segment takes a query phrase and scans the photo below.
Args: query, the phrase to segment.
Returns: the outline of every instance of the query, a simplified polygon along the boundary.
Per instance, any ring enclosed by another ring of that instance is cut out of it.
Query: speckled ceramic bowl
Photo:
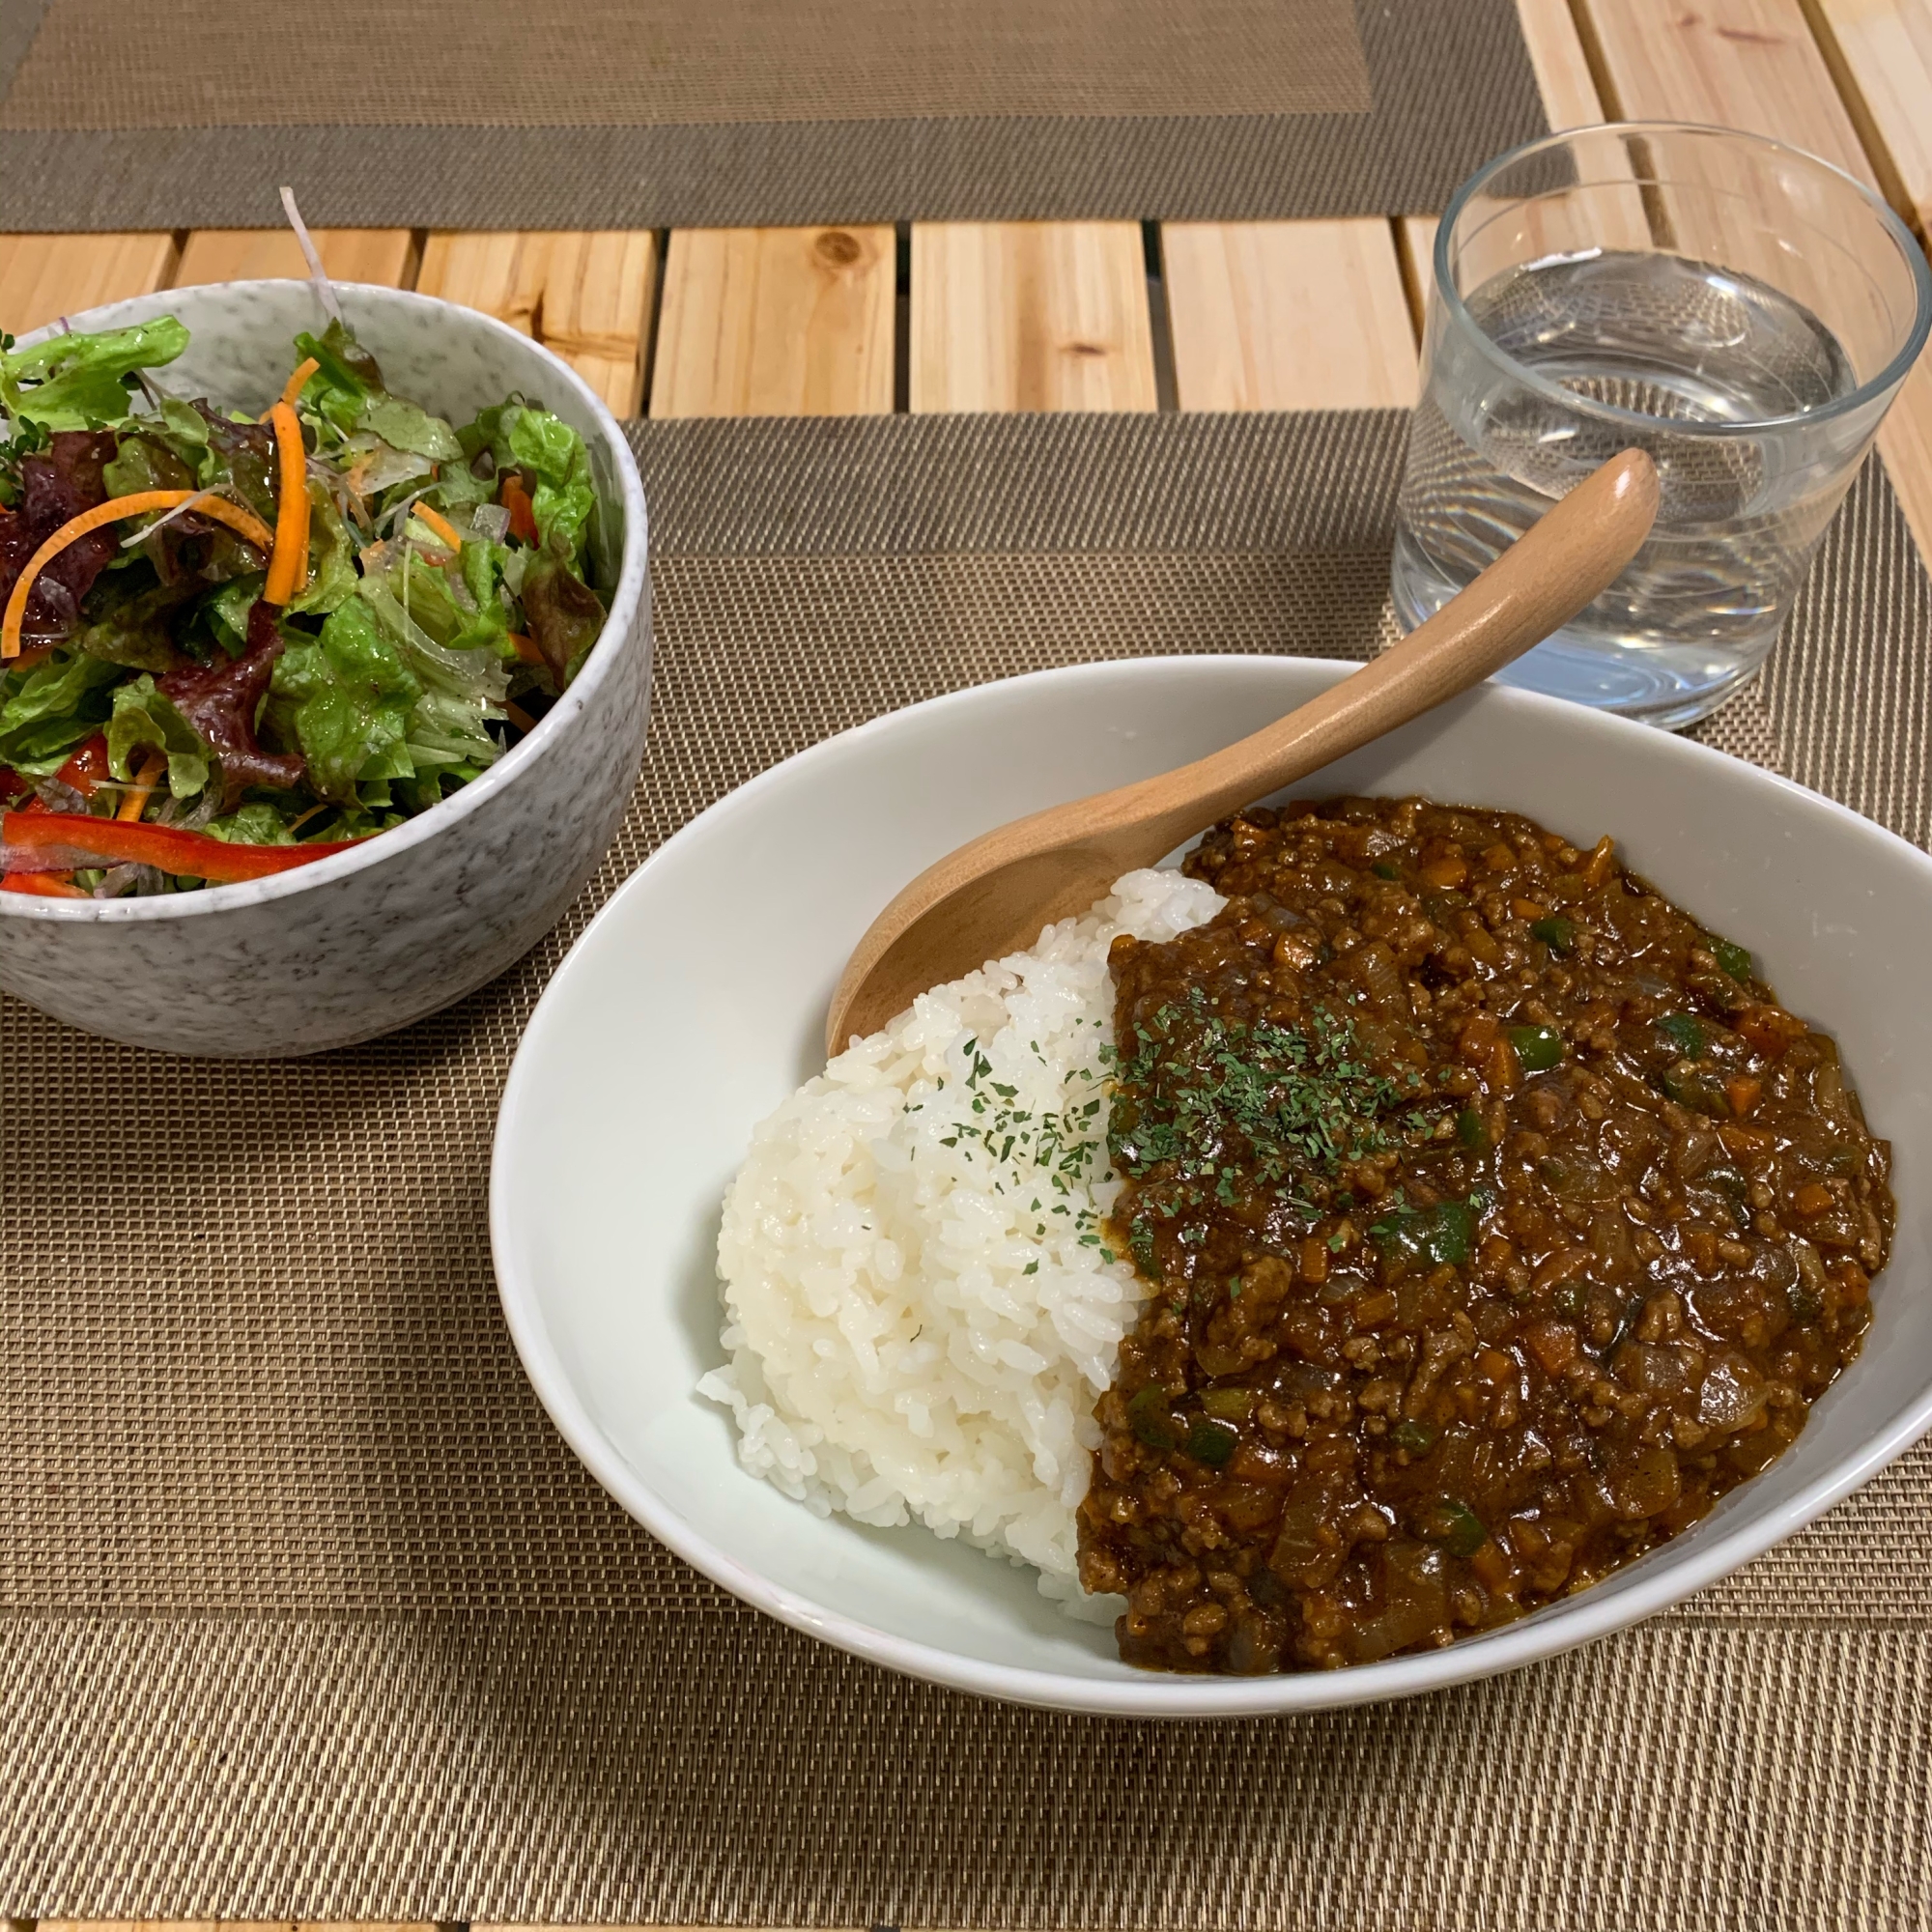
[[[373,286],[337,285],[343,311],[395,390],[461,422],[515,389],[547,405],[584,436],[602,508],[598,568],[611,612],[605,632],[569,690],[529,735],[486,773],[437,807],[363,846],[276,877],[177,895],[86,903],[0,895],[0,986],[74,1026],[133,1044],[177,1053],[251,1057],[303,1054],[370,1038],[407,1024],[458,999],[508,966],[556,922],[613,838],[642,757],[651,667],[645,505],[636,469],[614,418],[574,372],[544,349],[497,321],[438,299]],[[173,312],[192,332],[191,346],[164,374],[170,390],[258,411],[280,390],[293,360],[293,336],[327,322],[307,283],[262,281],[156,293],[70,318],[77,329],[112,328]]]

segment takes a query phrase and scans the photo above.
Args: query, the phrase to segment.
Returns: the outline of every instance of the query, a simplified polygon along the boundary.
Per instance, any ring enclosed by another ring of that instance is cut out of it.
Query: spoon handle
[[[1655,519],[1660,486],[1649,456],[1632,448],[1609,460],[1566,496],[1438,611],[1393,647],[1286,717],[1218,753],[1150,782],[1172,788],[1191,830],[1298,780],[1478,684],[1572,618],[1621,573],[1646,539]]]

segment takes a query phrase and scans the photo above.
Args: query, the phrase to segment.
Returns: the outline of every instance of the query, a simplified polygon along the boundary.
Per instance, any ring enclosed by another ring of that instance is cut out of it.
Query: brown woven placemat
[[[1281,1720],[1164,1726],[1030,1714],[892,1678],[750,1613],[660,1549],[596,1489],[554,1434],[523,1380],[493,1293],[484,1221],[493,1110],[522,1022],[571,935],[655,842],[752,773],[837,728],[961,683],[1097,656],[1227,648],[1363,655],[1388,633],[1386,543],[1403,418],[1393,413],[1236,418],[976,418],[650,426],[636,433],[655,522],[658,672],[647,769],[620,842],[564,927],[516,971],[391,1041],[277,1065],[161,1059],[93,1040],[0,1000],[0,1908],[13,1915],[1061,1927],[1792,1927],[1924,1925],[1932,1891],[1932,1455],[1922,1448],[1749,1570],[1636,1631],[1508,1678],[1391,1707]],[[1876,466],[1832,533],[1764,690],[1736,702],[1710,733],[1924,838],[1932,591]]]
[[[908,219],[1249,218],[1439,211],[1458,182],[1489,156],[1545,128],[1512,0],[471,0],[433,28],[385,1],[186,0],[137,8],[119,0],[8,0],[0,25],[0,230],[280,225],[275,185],[292,182],[312,223],[498,229],[724,225]]]

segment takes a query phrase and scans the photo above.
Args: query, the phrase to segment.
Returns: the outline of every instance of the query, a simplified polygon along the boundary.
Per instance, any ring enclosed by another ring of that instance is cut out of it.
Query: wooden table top
[[[621,416],[851,414],[912,411],[1226,411],[1408,406],[1416,394],[1416,343],[1434,222],[1414,217],[1245,223],[947,223],[774,229],[514,233],[325,230],[317,238],[331,275],[414,288],[487,310],[536,335],[580,369]],[[1775,135],[1822,155],[1883,191],[1922,239],[1932,209],[1932,0],[1516,0],[1551,127],[1644,117],[1728,124]],[[0,236],[0,321],[16,332],[109,299],[170,286],[304,271],[293,237],[280,231]],[[1901,395],[1880,441],[1914,532],[1932,554],[1932,372],[1921,364]]]
[[[533,233],[322,230],[316,239],[332,276],[419,289],[488,311],[535,335],[579,369],[618,413],[668,417],[1005,411],[1237,411],[1406,407],[1415,401],[1417,338],[1435,222],[1414,217],[1245,223],[906,224],[871,227]],[[1923,242],[1932,219],[1932,0],[1516,0],[1548,120],[1558,130],[1609,118],[1681,120],[1750,128],[1817,153],[1880,190]],[[306,272],[292,236],[278,231],[0,236],[0,322],[16,332],[107,300],[172,286]],[[1932,369],[1920,360],[1878,440],[1920,552],[1932,557]],[[106,1932],[48,1919],[42,1932]]]

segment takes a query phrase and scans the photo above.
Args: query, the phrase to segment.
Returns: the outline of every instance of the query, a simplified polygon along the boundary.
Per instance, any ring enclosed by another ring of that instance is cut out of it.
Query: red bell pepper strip
[[[0,883],[0,891],[49,897],[85,899],[91,896],[86,891],[71,884],[64,874],[53,872],[19,872],[7,875]]]
[[[273,875],[353,848],[363,840],[343,840],[283,845],[233,843],[203,833],[78,813],[22,811],[8,812],[0,820],[0,837],[10,873],[76,869],[91,863],[147,865],[171,875],[202,878],[214,883],[242,882]],[[20,864],[29,855],[45,857],[45,865]]]
[[[97,786],[111,778],[105,734],[98,733],[77,747],[56,774],[56,781],[86,796],[92,796]]]

